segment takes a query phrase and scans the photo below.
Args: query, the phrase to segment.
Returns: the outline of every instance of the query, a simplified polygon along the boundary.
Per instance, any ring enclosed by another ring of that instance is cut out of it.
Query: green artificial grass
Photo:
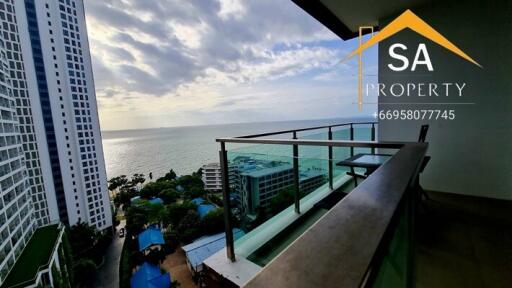
[[[53,251],[52,251],[59,235],[58,225],[52,225],[43,227],[37,229],[20,256],[17,260],[13,268],[8,275],[1,288],[14,286],[29,280],[33,279],[38,271],[38,268],[48,263]]]

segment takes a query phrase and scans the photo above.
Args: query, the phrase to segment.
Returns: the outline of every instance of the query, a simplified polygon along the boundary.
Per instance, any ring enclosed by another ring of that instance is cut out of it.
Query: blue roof
[[[151,204],[162,204],[164,203],[162,199],[160,198],[153,198],[148,201]]]
[[[216,209],[217,207],[211,204],[202,204],[197,207],[197,213],[199,214],[200,218],[202,218],[206,215],[211,211]]]
[[[225,238],[225,232],[213,235],[202,237],[196,240],[192,243],[182,247],[186,254],[188,260],[194,269],[198,269],[196,268],[203,263],[203,261],[220,250],[225,247],[226,243]],[[246,234],[242,230],[235,228],[233,231],[233,236],[235,240],[239,239],[241,237]]]
[[[149,227],[149,228],[139,234],[138,238],[139,246],[139,251],[142,251],[153,245],[162,245],[165,243],[161,231],[157,228],[153,227]]]
[[[190,201],[196,205],[199,205],[205,202],[205,200],[203,198],[199,197],[197,198],[195,198]]]
[[[131,278],[130,283],[132,288],[169,288],[171,284],[171,277],[169,273],[161,274],[159,267],[153,265],[146,262],[145,261],[141,267],[138,270]]]

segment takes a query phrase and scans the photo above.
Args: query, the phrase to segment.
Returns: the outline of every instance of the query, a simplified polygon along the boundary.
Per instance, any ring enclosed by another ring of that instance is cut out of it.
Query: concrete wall
[[[407,121],[399,120],[380,120],[379,131],[379,140],[417,140],[420,125],[425,123],[431,125],[427,138],[430,145],[428,154],[432,156],[432,160],[421,177],[422,186],[427,189],[454,193],[512,200],[512,4],[508,1],[482,1],[454,1],[442,2],[416,8],[412,7],[412,11],[428,23],[441,34],[482,65],[483,69],[468,62],[447,50],[409,30],[401,32],[379,44],[379,82],[386,84],[397,82],[467,82],[463,97],[423,97],[411,96],[407,98],[379,97],[379,110],[384,109],[455,109],[456,120]],[[389,57],[388,50],[389,46],[397,42],[405,44],[409,47],[409,59],[412,60],[418,43],[426,43],[435,72],[429,72],[425,69],[420,69],[414,72],[393,72],[388,67],[389,62],[400,64]],[[389,104],[399,102],[442,102],[471,102],[475,105],[407,105]],[[398,15],[380,21],[381,28]]]

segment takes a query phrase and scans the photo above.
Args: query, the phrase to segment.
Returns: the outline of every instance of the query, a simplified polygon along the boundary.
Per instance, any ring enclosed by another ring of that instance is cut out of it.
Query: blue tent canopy
[[[146,262],[145,261],[141,267],[138,270],[132,277],[130,283],[132,288],[169,288],[171,284],[171,276],[169,273],[161,274],[159,267],[150,264]]]
[[[139,247],[139,251],[142,251],[153,245],[162,245],[165,243],[161,232],[158,228],[152,227],[150,225],[150,227],[141,233],[140,233],[138,237]]]
[[[164,203],[162,199],[160,198],[153,198],[148,201],[151,204],[162,204]]]
[[[191,200],[192,203],[198,206],[206,201],[203,198],[199,197],[197,198],[195,198]]]
[[[199,214],[200,218],[202,218],[206,215],[211,211],[216,209],[216,206],[215,206],[211,204],[202,204],[197,207],[197,213]]]
[[[225,247],[226,243],[225,238],[225,233],[224,232],[209,236],[205,236],[197,239],[192,243],[182,247],[186,254],[188,260],[196,272],[198,268],[204,261],[206,259]],[[239,239],[241,237],[246,234],[242,230],[235,228],[233,231],[233,236],[235,240]]]

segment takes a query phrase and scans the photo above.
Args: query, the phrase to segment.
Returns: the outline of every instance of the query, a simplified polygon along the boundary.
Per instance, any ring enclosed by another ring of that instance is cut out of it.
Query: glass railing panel
[[[354,125],[354,133],[353,137],[354,141],[371,141],[372,139],[372,133],[371,124],[356,124],[358,125]],[[354,154],[365,153],[371,153],[372,150],[369,148],[354,147]]]
[[[396,214],[397,221],[390,228],[391,240],[386,243],[382,248],[385,252],[383,257],[372,269],[374,273],[369,281],[373,281],[370,286],[375,288],[394,287],[408,287],[408,281],[410,281],[412,265],[411,264],[412,255],[409,253],[415,253],[411,249],[412,242],[410,238],[412,218],[408,212],[410,203],[406,202],[396,210]]]
[[[233,227],[243,231],[244,236],[235,235],[235,254],[239,257],[243,257],[263,267],[283,250],[342,198],[341,194],[336,197],[329,197],[332,193],[329,184],[329,163],[327,147],[307,146],[298,146],[299,156],[296,161],[298,171],[294,170],[293,146],[275,145],[266,145],[262,144],[229,149],[227,153],[230,184],[230,202]],[[333,181],[336,188],[342,186],[342,178],[335,175]],[[296,213],[295,198],[296,192],[299,197],[299,204],[300,213]],[[296,191],[295,172],[299,177],[299,192]],[[316,135],[308,137],[324,137]]]
[[[228,166],[230,181],[230,199],[233,228],[240,229],[243,233],[235,233],[235,254],[239,257],[245,257],[261,266],[267,256],[253,253],[270,241],[287,223],[285,218],[294,214],[295,186],[293,164],[292,147],[277,145],[254,145],[228,150]]]

